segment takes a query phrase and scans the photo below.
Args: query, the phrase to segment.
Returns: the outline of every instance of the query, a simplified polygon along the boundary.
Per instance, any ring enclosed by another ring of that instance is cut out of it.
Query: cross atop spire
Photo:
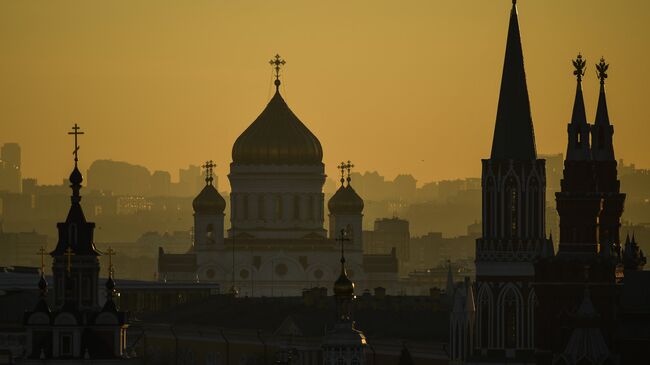
[[[205,169],[206,178],[205,180],[207,185],[212,185],[213,183],[213,168],[217,166],[216,165],[212,160],[208,160],[204,165],[200,166]]]
[[[108,272],[109,277],[112,277],[114,272],[114,270],[112,262],[112,256],[116,254],[116,251],[114,250],[109,246],[110,247],[106,250],[106,254],[107,254],[109,259]]]
[[[340,242],[341,248],[341,257],[340,261],[342,265],[342,273],[346,272],[345,271],[345,266],[344,266],[346,259],[345,261],[345,256],[344,245],[346,241],[350,241],[350,240],[347,236],[345,229],[341,229],[340,232],[339,236],[335,239],[337,242]]]
[[[346,165],[345,166],[345,167],[347,171],[347,176],[346,180],[349,186],[351,179],[350,175],[351,173],[351,168],[355,167],[354,166],[351,162],[352,161],[348,160]]]
[[[285,65],[286,61],[282,59],[280,55],[276,54],[273,59],[270,60],[269,63],[273,67],[274,71],[275,81],[274,83],[276,87],[276,91],[278,90],[281,83],[279,79],[280,75],[280,71],[282,66]]]
[[[46,251],[42,245],[37,253],[39,256],[40,254],[41,262],[41,274],[43,274],[45,269],[44,257],[46,253]]]
[[[341,162],[337,167],[341,172],[341,176],[340,181],[342,186],[344,185],[345,179],[345,171],[347,167],[347,165],[343,162]]]
[[[75,164],[76,167],[78,160],[78,151],[80,147],[79,148],[78,141],[78,135],[82,135],[85,133],[80,131],[80,128],[76,122],[73,127],[71,132],[68,132],[68,135],[74,135],[74,148],[73,152]]]

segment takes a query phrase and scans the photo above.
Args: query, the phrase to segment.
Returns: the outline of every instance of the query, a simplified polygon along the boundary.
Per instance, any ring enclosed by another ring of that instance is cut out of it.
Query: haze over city
[[[322,141],[327,175],[336,176],[335,164],[352,156],[360,172],[377,170],[391,178],[400,173],[412,173],[420,182],[480,175],[479,159],[489,157],[507,26],[502,17],[509,9],[509,1],[461,1],[358,1],[338,5],[297,1],[190,1],[93,2],[69,1],[42,4],[7,1],[0,3],[0,113],[2,141],[20,143],[23,149],[23,177],[36,177],[41,184],[59,183],[68,172],[71,141],[53,137],[77,121],[92,135],[81,146],[83,172],[93,160],[106,158],[140,164],[152,170],[169,170],[175,180],[178,168],[212,159],[217,163],[215,172],[225,183],[233,140],[254,120],[272,95],[272,76],[266,60],[279,51],[287,61],[283,74],[282,92],[295,113]],[[617,156],[645,168],[650,164],[644,137],[650,134],[645,98],[650,71],[642,65],[649,55],[650,30],[648,1],[626,1],[622,7],[607,1],[556,1],[523,1],[519,6],[526,41],[523,45],[538,153],[565,153],[565,126],[570,117],[574,88],[570,60],[581,51],[591,68],[604,55],[611,65],[608,88],[610,112],[615,112]],[[588,120],[594,117],[598,87],[597,77],[590,68],[585,77],[584,90]]]

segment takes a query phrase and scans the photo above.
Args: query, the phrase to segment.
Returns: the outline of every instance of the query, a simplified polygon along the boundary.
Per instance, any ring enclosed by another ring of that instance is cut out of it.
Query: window
[[[60,336],[59,340],[60,348],[59,353],[60,351],[60,356],[72,356],[73,354],[73,335],[70,333],[61,333]]]
[[[514,293],[511,289],[506,295],[504,299],[504,334],[505,344],[506,348],[515,348],[517,344],[516,345],[517,335],[517,301]]]
[[[309,218],[313,220],[314,218],[315,196],[311,196],[309,200],[309,210],[308,214]]]
[[[214,228],[213,224],[208,224],[206,228],[206,243],[211,244],[215,243],[214,242],[213,236],[214,234]]]
[[[507,209],[505,213],[507,221],[506,229],[506,233],[512,238],[517,237],[518,233],[518,210],[519,196],[517,186],[515,180],[510,180],[506,188],[506,204],[505,208]]]

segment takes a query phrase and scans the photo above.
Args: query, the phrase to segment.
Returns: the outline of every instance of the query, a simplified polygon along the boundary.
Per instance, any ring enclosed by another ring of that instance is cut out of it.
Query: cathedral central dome
[[[321,144],[314,134],[306,127],[290,109],[278,91],[275,94],[266,107],[253,123],[238,137],[234,144],[232,151],[233,163],[249,165],[312,165],[321,164],[323,155]]]

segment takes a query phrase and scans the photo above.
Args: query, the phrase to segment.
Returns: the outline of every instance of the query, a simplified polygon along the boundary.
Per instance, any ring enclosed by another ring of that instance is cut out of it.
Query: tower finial
[[[280,55],[276,54],[273,59],[269,60],[269,64],[273,66],[275,79],[274,83],[276,87],[276,91],[278,91],[281,83],[279,79],[281,67],[286,63],[286,61],[282,59]]]
[[[114,273],[114,270],[112,262],[112,256],[116,254],[116,251],[114,250],[109,246],[110,247],[106,250],[106,254],[107,254],[109,259],[108,272],[109,277],[112,277]]]
[[[71,132],[68,132],[69,135],[74,135],[74,148],[73,152],[75,164],[75,168],[77,166],[78,160],[78,152],[79,148],[78,141],[78,135],[82,135],[85,133],[80,131],[80,128],[76,122],[73,127]]]
[[[608,77],[607,72],[609,65],[605,61],[604,57],[601,57],[599,64],[596,65],[597,73],[601,85],[604,85],[606,77],[607,78]]]
[[[354,166],[349,159],[347,162],[347,164],[345,164],[345,167],[347,171],[347,178],[346,180],[348,184],[348,186],[350,185],[351,177],[350,178],[351,172],[351,168],[355,167]]]
[[[341,271],[342,269],[342,275],[345,274],[345,256],[344,245],[346,241],[350,241],[350,240],[347,236],[345,229],[341,229],[340,232],[339,237],[335,240],[340,242],[341,248],[341,257],[340,261],[342,266]]]
[[[205,169],[206,179],[205,177],[206,185],[212,185],[213,183],[213,168],[217,165],[211,160],[205,162],[205,164],[201,166],[201,167]]]
[[[341,162],[337,167],[341,172],[341,176],[340,181],[342,186],[344,185],[345,179],[345,170],[347,166],[346,165],[344,162]]]
[[[45,269],[44,257],[46,252],[46,251],[42,245],[37,253],[39,255],[40,255],[41,260],[41,264],[40,268],[41,270],[41,274],[43,274]]]
[[[584,69],[586,64],[586,59],[583,59],[581,53],[579,53],[576,59],[572,61],[573,65],[575,69],[573,73],[577,78],[578,83],[580,83],[585,73]]]

